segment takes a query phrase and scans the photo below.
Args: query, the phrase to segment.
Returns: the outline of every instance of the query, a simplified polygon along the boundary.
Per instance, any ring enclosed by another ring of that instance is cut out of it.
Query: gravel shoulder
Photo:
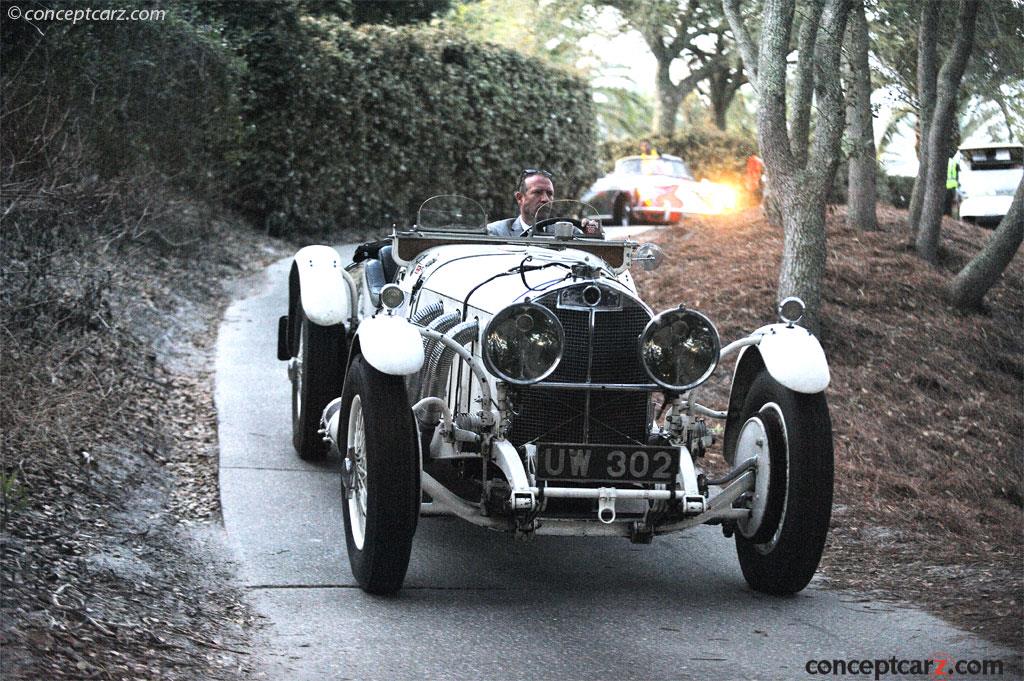
[[[217,436],[213,392],[212,351],[220,318],[233,290],[229,284],[257,271],[286,251],[230,216],[217,216],[203,239],[171,250],[156,237],[122,241],[104,250],[84,239],[46,251],[37,243],[5,243],[4,284],[24,284],[5,293],[3,325],[3,502],[0,644],[3,649],[1,674],[5,679],[84,678],[238,679],[251,676],[250,641],[257,621],[234,577],[234,567],[223,543],[217,483]],[[41,287],[27,281],[43,269],[51,273]]]

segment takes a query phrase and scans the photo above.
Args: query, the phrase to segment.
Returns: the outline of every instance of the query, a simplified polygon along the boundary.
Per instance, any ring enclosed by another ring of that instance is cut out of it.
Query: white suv
[[[995,226],[1008,211],[1015,192],[1024,174],[1024,145],[1012,143],[981,145],[964,145],[959,150],[960,173],[959,178],[959,216],[961,220]]]

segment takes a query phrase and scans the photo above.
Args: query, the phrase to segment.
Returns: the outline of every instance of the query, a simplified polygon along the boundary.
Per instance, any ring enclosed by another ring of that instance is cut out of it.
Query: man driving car
[[[530,168],[522,170],[514,197],[519,209],[519,216],[489,223],[487,227],[487,233],[493,236],[514,237],[522,236],[525,230],[532,226],[538,210],[543,206],[552,202],[554,198],[554,190],[551,173],[545,170]],[[584,220],[582,226],[585,236],[604,237],[598,222],[591,220]]]

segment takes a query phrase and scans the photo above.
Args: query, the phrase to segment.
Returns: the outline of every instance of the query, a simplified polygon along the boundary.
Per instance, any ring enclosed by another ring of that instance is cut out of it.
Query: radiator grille
[[[513,396],[513,405],[517,414],[513,419],[509,439],[516,445],[531,441],[615,444],[646,443],[650,395],[646,392],[626,392],[540,389],[528,386],[516,390]],[[593,343],[589,310],[558,308],[558,292],[553,292],[535,300],[553,311],[564,327],[566,343],[560,366],[544,382],[586,382],[589,363],[592,383],[648,383],[649,379],[643,369],[638,355],[638,339],[651,317],[647,310],[636,300],[622,295],[620,309],[599,309],[594,311]],[[589,424],[586,416],[589,397]]]

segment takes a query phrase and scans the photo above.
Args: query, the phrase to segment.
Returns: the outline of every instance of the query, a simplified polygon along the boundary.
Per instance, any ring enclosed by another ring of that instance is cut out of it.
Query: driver
[[[513,237],[522,236],[524,231],[533,225],[534,218],[541,207],[554,201],[554,189],[551,173],[543,169],[527,168],[522,171],[514,195],[515,200],[519,208],[519,216],[489,223],[487,227],[487,233],[492,236]],[[584,233],[589,236],[603,237],[599,223],[592,220],[583,220]]]

